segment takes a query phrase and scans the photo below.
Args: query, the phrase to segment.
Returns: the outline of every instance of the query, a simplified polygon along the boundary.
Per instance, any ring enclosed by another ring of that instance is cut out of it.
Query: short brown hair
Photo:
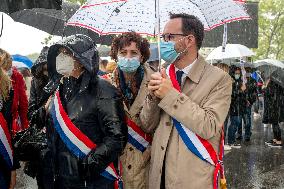
[[[135,42],[137,47],[141,53],[142,58],[142,62],[140,63],[145,63],[149,58],[150,54],[150,50],[149,49],[150,45],[147,39],[143,38],[138,34],[135,32],[127,32],[115,38],[112,42],[110,54],[111,58],[117,62],[117,57],[118,51],[122,49],[122,48],[130,45],[132,43],[130,42]]]

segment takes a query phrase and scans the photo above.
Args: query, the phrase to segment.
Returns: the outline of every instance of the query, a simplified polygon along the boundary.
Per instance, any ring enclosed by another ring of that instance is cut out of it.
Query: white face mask
[[[56,69],[58,73],[65,76],[69,76],[72,72],[72,71],[74,68],[74,59],[70,56],[67,55],[63,53],[60,53],[56,58]]]

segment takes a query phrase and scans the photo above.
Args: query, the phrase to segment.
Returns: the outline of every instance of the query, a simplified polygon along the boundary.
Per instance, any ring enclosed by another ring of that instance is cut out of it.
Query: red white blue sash
[[[70,151],[76,156],[81,159],[85,158],[89,153],[92,150],[96,148],[96,144],[91,141],[87,136],[74,125],[68,115],[65,111],[61,102],[60,98],[59,89],[55,94],[51,111],[51,113],[55,129],[59,135],[62,140]],[[121,177],[117,172],[112,162],[101,174],[103,176],[107,178],[108,179],[115,181],[115,189],[122,189],[122,182]]]
[[[214,166],[215,166],[213,185],[213,188],[216,189],[218,188],[218,183],[219,173],[221,177],[221,181],[224,182],[225,177],[224,176],[223,161],[222,163],[223,158],[223,154],[224,138],[222,133],[221,137],[220,148],[220,152],[219,157],[217,154],[212,145],[206,140],[194,133],[175,119],[173,118],[173,123],[183,141],[188,149],[189,150],[198,157],[202,160],[207,162]],[[176,77],[174,64],[170,64],[169,68],[167,71],[170,78],[175,89],[177,89],[181,93],[181,89],[177,80]]]
[[[126,116],[126,120],[128,127],[128,142],[143,153],[150,144],[151,144],[152,140],[152,136],[148,134],[145,133],[137,124],[127,117]]]
[[[11,135],[9,131],[8,126],[4,117],[0,111],[0,156],[2,156],[6,163],[8,168],[11,169],[12,169],[13,165],[13,154],[11,142]]]

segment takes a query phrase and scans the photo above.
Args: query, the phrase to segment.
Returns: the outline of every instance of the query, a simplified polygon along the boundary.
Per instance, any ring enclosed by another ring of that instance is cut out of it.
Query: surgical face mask
[[[140,62],[138,57],[129,58],[121,57],[123,56],[118,56],[118,63],[117,63],[119,68],[124,72],[129,73],[135,72],[139,67],[140,66]]]
[[[63,53],[60,53],[56,58],[56,71],[60,74],[64,76],[69,76],[72,72],[72,71],[74,68],[74,59],[71,57]]]
[[[240,77],[240,74],[235,74],[235,78],[237,81]]]
[[[187,48],[183,51],[178,53],[175,49],[175,42],[171,41],[165,42],[166,41],[161,41],[160,46],[161,58],[165,61],[169,63],[173,63],[177,58],[187,50]],[[181,40],[178,41],[180,41],[184,39],[183,37]]]

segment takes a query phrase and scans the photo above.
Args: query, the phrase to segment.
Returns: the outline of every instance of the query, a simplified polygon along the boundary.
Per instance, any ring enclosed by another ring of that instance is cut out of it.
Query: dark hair
[[[117,62],[117,57],[118,51],[125,47],[130,45],[132,43],[130,42],[135,42],[137,47],[141,53],[142,57],[142,62],[140,63],[144,63],[149,59],[150,53],[150,49],[149,51],[150,45],[147,39],[143,38],[138,34],[135,32],[127,32],[115,38],[112,42],[110,54],[111,58]]]
[[[175,14],[170,13],[170,19],[181,18],[182,20],[182,32],[187,35],[191,34],[195,37],[197,44],[198,49],[200,49],[202,45],[202,43],[204,36],[204,27],[202,23],[196,16],[190,15],[185,13]]]
[[[108,60],[104,59],[100,61],[100,64],[104,67],[106,67],[108,63]]]

